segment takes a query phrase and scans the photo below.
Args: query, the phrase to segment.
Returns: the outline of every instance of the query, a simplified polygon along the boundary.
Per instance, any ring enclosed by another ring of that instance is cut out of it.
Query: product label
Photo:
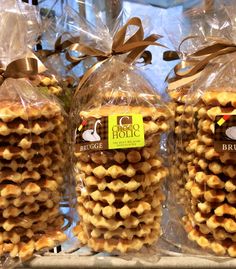
[[[215,151],[220,152],[218,153],[227,152],[236,152],[236,115],[217,115],[215,119],[215,126],[214,145]]]
[[[103,117],[99,119],[91,119],[87,121],[83,120],[77,129],[76,134],[76,151],[82,152],[85,151],[100,151],[108,149],[115,149],[128,148],[143,147],[145,143],[144,136],[144,130],[143,119],[141,114],[122,114],[120,115],[112,115],[107,117]]]

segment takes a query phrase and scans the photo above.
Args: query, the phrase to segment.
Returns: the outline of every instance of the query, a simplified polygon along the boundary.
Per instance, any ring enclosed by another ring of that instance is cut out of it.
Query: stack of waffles
[[[162,203],[164,196],[160,185],[169,173],[159,153],[161,135],[170,129],[169,121],[172,116],[167,108],[161,107],[130,106],[114,105],[116,103],[121,103],[122,95],[117,101],[113,92],[112,97],[113,105],[105,106],[80,112],[81,119],[88,121],[92,119],[95,120],[114,114],[141,114],[143,119],[145,140],[145,146],[141,148],[133,148],[110,150],[87,152],[75,152],[75,156],[77,160],[76,166],[78,173],[76,174],[78,202],[77,209],[80,219],[74,231],[81,243],[86,244],[94,250],[112,252],[116,251],[124,253],[124,252],[141,249],[145,245],[149,245],[155,242],[159,237],[161,232],[160,225],[162,213]],[[134,99],[140,104],[140,100]]]
[[[177,154],[171,154],[172,158],[171,174],[174,181],[172,185],[174,189],[174,193],[176,197],[177,202],[181,204],[186,204],[187,194],[184,187],[186,183],[188,173],[187,169],[187,165],[192,156],[187,150],[188,145],[190,140],[195,136],[195,130],[194,119],[192,115],[194,107],[187,105],[187,94],[189,90],[189,86],[178,88],[178,90],[170,91],[169,94],[172,100],[170,104],[173,111],[175,111],[175,127],[174,131],[175,141],[175,149],[171,149]]]
[[[61,229],[64,223],[64,219],[59,210],[60,192],[60,187],[63,182],[61,167],[64,162],[62,151],[63,127],[63,119],[60,106],[54,102],[50,101],[46,101],[33,104],[28,104],[12,101],[0,101],[0,216],[0,256],[19,257],[22,261],[31,257],[35,251],[54,247],[57,243],[65,240],[65,236]]]
[[[188,180],[185,187],[191,198],[191,211],[184,218],[185,227],[189,238],[203,248],[211,250],[219,255],[229,254],[232,257],[236,257],[236,222],[235,218],[236,208],[236,170],[235,166],[236,160],[236,153],[228,151],[220,152],[214,146],[214,142],[217,134],[215,132],[216,122],[222,117],[236,115],[236,95],[235,91],[229,91],[223,89],[210,89],[203,94],[199,102],[199,107],[196,113],[197,121],[197,130],[195,138],[191,140],[188,146],[188,150],[193,158],[188,164]]]

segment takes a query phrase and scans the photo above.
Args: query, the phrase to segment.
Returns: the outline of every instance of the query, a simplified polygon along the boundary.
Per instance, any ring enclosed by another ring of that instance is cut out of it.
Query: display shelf
[[[65,254],[67,255],[59,254],[52,254],[41,257],[37,257],[27,264],[19,268],[29,269],[30,268],[92,268],[236,268],[236,259],[217,259],[217,260],[191,256],[173,256],[171,257],[167,256],[156,258],[156,262],[148,262],[138,258],[131,260],[125,260],[118,257],[83,256],[79,256],[72,254]]]

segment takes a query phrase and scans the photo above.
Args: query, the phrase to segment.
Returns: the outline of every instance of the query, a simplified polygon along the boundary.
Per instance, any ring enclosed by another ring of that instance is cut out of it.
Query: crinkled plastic
[[[119,252],[139,251],[145,245],[151,245],[160,237],[161,231],[162,202],[164,198],[164,193],[162,189],[162,183],[169,174],[161,150],[162,135],[171,129],[172,114],[160,99],[152,87],[139,72],[136,68],[113,57],[98,68],[89,78],[75,96],[73,103],[71,114],[74,132],[73,141],[75,158],[74,162],[77,197],[77,203],[76,207],[80,220],[74,229],[74,233],[82,243],[87,245],[96,251]]]
[[[0,150],[0,209],[1,213],[0,230],[0,256],[3,269],[15,266],[17,261],[22,262],[31,258],[35,254],[52,248],[66,239],[64,231],[66,224],[64,214],[60,210],[60,205],[62,198],[64,179],[64,170],[66,166],[65,145],[65,135],[66,127],[65,112],[55,97],[40,92],[30,81],[29,77],[16,79],[4,74],[5,67],[12,61],[27,57],[27,39],[25,33],[27,33],[26,21],[21,17],[15,1],[2,1],[0,15],[2,23],[0,37],[1,41],[0,56],[3,66],[0,77],[0,139],[1,143]],[[2,9],[6,4],[10,4],[6,12]],[[17,31],[12,31],[13,27]]]
[[[182,252],[203,255],[236,256],[234,238],[235,234],[233,213],[235,209],[234,193],[235,163],[234,138],[235,124],[235,78],[235,53],[216,58],[208,64],[187,90],[182,87],[183,94],[176,90],[172,92],[175,103],[175,124],[176,150],[174,158],[173,175],[169,187],[170,197],[168,204],[170,220],[166,228],[164,236],[170,243],[178,247]],[[233,26],[225,20],[219,19],[220,25]],[[177,202],[181,206],[176,206]]]

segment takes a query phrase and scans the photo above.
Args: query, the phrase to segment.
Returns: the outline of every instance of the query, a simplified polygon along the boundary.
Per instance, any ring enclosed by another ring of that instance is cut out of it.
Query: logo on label
[[[134,114],[130,115],[113,115],[109,116],[108,122],[109,132],[108,138],[108,143],[109,149],[124,148],[140,147],[144,146],[144,131],[142,115],[137,114]]]
[[[236,152],[236,115],[218,115],[220,116],[216,116],[215,123],[215,132],[214,147],[217,152]]]
[[[86,141],[93,142],[102,140],[101,139],[101,138],[97,132],[97,124],[102,125],[100,120],[97,120],[94,125],[94,128],[92,129],[85,130],[82,134],[82,138]]]

